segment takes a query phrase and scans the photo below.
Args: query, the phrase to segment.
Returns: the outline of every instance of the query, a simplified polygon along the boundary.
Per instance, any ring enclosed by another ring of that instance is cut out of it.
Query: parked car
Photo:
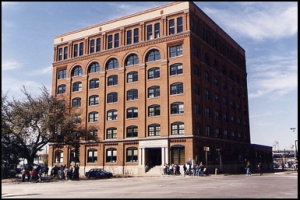
[[[274,168],[279,168],[280,166],[278,162],[273,162]]]
[[[92,178],[90,177],[97,178],[109,178],[113,176],[114,175],[110,172],[108,172],[100,168],[93,168],[91,169],[85,173],[85,176],[88,178]]]

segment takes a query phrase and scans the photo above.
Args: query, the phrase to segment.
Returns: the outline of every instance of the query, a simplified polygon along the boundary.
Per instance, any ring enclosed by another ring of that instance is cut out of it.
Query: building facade
[[[81,174],[93,167],[100,167],[118,174],[128,174],[137,175],[144,174],[146,166],[162,168],[165,164],[175,164],[182,165],[189,161],[195,164],[202,162],[206,164],[208,171],[217,168],[225,172],[238,172],[245,164],[245,160],[252,157],[250,138],[245,50],[230,37],[199,8],[192,2],[175,2],[141,12],[57,36],[54,40],[52,91],[53,96],[64,101],[80,119],[80,123],[86,127],[93,126],[97,129],[85,138],[81,138],[80,143],[79,165]],[[74,148],[66,146],[49,145],[49,165],[62,164],[69,165],[73,163]],[[263,153],[265,157],[271,156],[272,166],[272,151]],[[91,135],[97,140],[88,140]]]

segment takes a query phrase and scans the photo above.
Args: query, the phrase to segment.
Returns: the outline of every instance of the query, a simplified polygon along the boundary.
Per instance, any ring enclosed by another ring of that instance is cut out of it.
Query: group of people
[[[50,168],[46,167],[44,172],[43,169],[41,165],[38,165],[36,168],[30,167],[27,169],[24,167],[21,171],[22,178],[22,182],[25,182],[26,175],[29,182],[33,182],[31,181],[36,180],[39,182],[42,182],[42,174],[43,174],[47,175],[48,173],[48,169]]]
[[[251,165],[250,161],[247,161],[247,164],[245,168],[246,172],[246,176],[251,176]],[[262,165],[260,161],[257,166],[257,170],[260,175],[261,177],[263,173],[262,170]]]
[[[72,166],[67,167],[66,164],[64,165],[59,166],[55,165],[51,170],[51,177],[57,177],[61,180],[66,180],[79,179],[79,165],[77,164],[74,166],[70,165]]]
[[[192,167],[192,164],[189,162],[188,162],[182,166],[183,168],[184,176],[187,175],[200,176],[204,176],[205,170],[206,170],[202,162],[199,163],[201,164],[197,164]],[[179,175],[181,174],[179,165],[175,164],[170,165],[166,164],[165,163],[164,170],[164,175]]]
[[[197,164],[192,167],[192,164],[189,162],[187,162],[184,166],[183,164],[184,175],[202,176],[204,176],[204,173],[206,169],[201,161],[200,164]]]

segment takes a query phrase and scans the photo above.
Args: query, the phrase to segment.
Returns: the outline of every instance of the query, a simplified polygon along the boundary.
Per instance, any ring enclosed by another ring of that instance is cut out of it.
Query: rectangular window
[[[128,30],[127,33],[127,45],[133,44],[132,43],[132,30]]]
[[[68,57],[68,47],[64,47],[64,59],[67,59]]]
[[[96,41],[92,40],[90,42],[90,53],[94,53],[94,42]]]
[[[101,49],[101,39],[99,38],[97,38],[96,43],[96,52],[99,52]]]
[[[108,49],[111,49],[112,47],[113,42],[112,39],[112,35],[109,35],[108,38]]]
[[[59,55],[58,60],[61,61],[62,59],[62,48],[59,48]]]
[[[155,31],[155,38],[159,38],[160,36],[160,25],[161,24],[157,23],[154,25]]]
[[[140,29],[136,28],[134,30],[134,43],[138,43],[139,41],[139,30]]]
[[[66,77],[66,69],[62,69],[64,70],[59,70],[58,73],[58,79],[65,79]]]
[[[80,44],[79,56],[82,56],[83,54],[83,53],[84,49],[83,51],[84,43],[82,41]]]
[[[119,46],[119,33],[116,33],[114,36],[114,48],[120,47]]]
[[[152,25],[148,25],[147,28],[147,40],[151,40],[152,38]]]
[[[74,57],[77,57],[78,55],[78,44],[75,44],[74,47]]]
[[[179,33],[183,31],[182,17],[178,17],[180,18],[177,18],[177,33]]]
[[[182,55],[182,45],[177,45],[179,46],[174,46],[170,47],[170,57],[173,58],[171,57],[176,57]]]
[[[175,19],[170,19],[169,22],[169,35],[175,34],[174,20]]]

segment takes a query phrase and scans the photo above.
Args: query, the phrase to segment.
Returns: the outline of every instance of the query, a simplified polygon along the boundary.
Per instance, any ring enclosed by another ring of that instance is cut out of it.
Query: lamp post
[[[204,145],[205,157],[206,162],[205,165],[206,169],[207,167],[207,152],[209,151],[209,147],[205,146]]]

